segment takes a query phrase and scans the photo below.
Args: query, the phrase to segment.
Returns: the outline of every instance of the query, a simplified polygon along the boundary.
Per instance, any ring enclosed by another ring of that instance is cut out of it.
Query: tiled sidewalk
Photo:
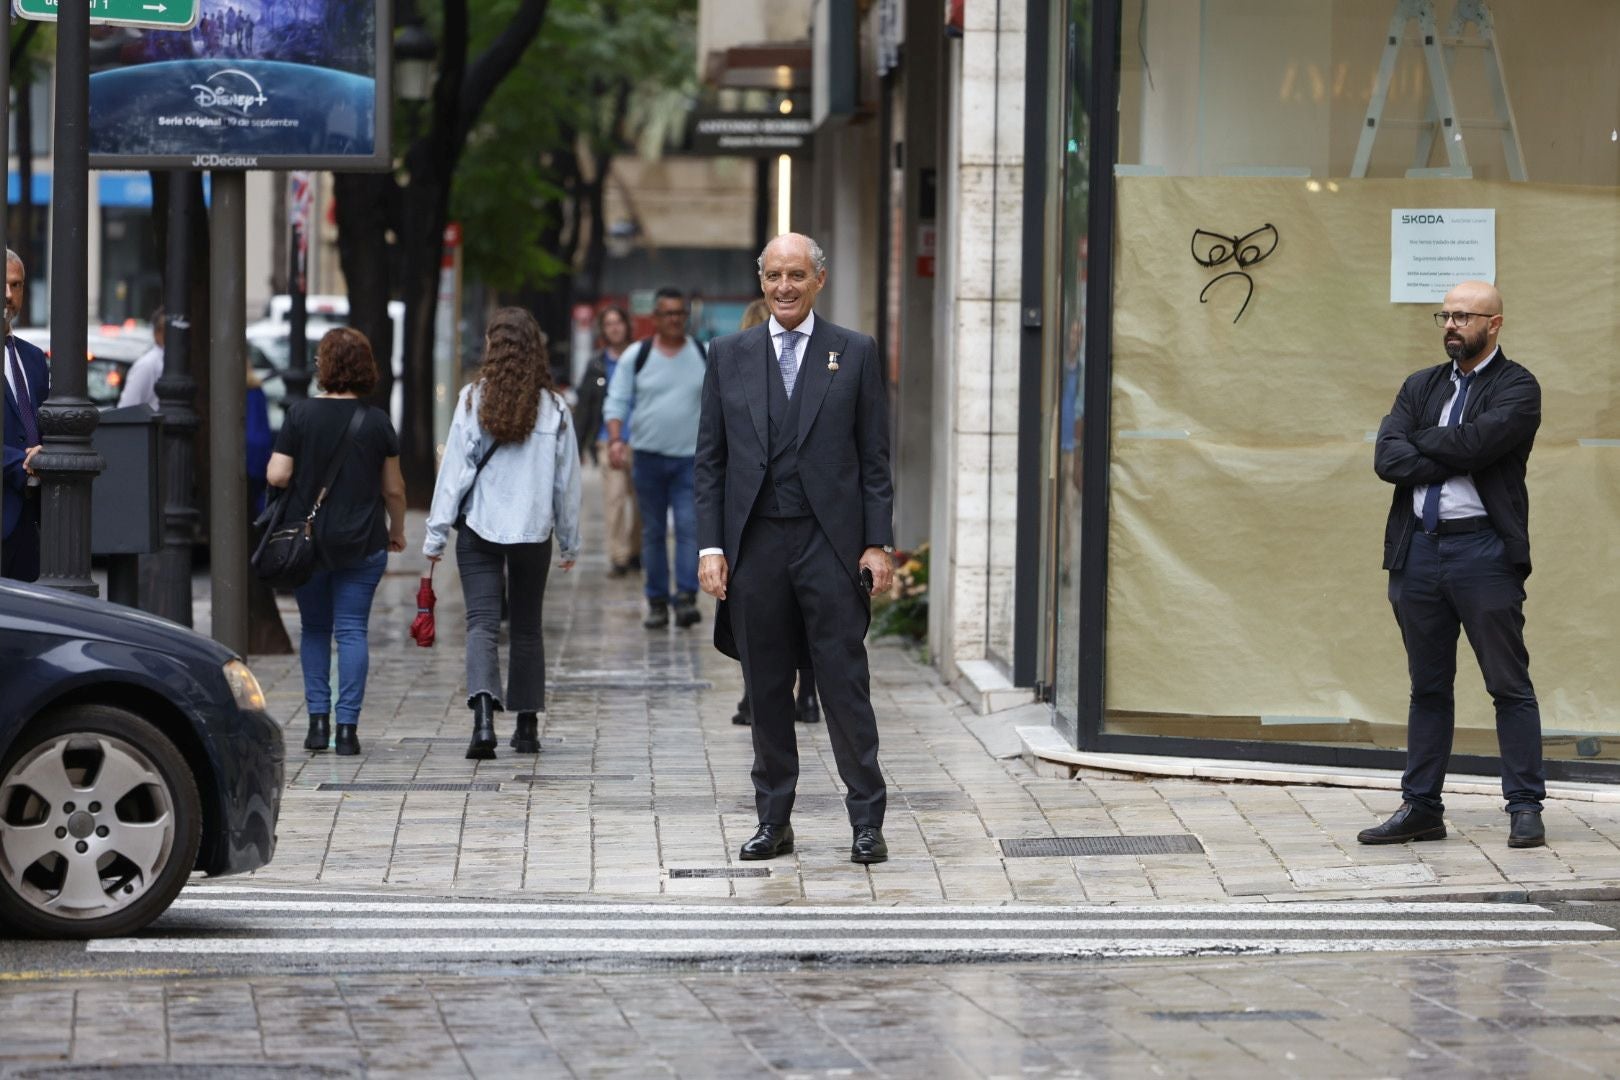
[[[737,864],[736,849],[753,831],[749,730],[729,723],[741,686],[739,667],[711,648],[709,619],[693,630],[644,631],[638,581],[608,579],[604,557],[588,554],[569,575],[553,570],[545,612],[549,686],[542,754],[520,757],[505,747],[511,718],[500,717],[498,758],[476,764],[462,758],[470,726],[463,685],[463,610],[451,561],[437,572],[439,644],[420,650],[406,636],[420,570],[419,519],[407,554],[394,559],[374,612],[372,666],[358,759],[302,751],[302,684],[294,657],[255,658],[253,665],[288,730],[289,778],[275,861],[251,880],[275,885],[384,888],[439,894],[734,898],[755,902],[836,901],[979,903],[1323,898],[1347,895],[1446,895],[1620,889],[1620,803],[1552,801],[1546,810],[1549,848],[1510,852],[1499,800],[1479,794],[1448,797],[1450,840],[1407,847],[1362,847],[1353,836],[1394,809],[1392,792],[1122,777],[1046,778],[1021,761],[1012,728],[1032,718],[978,718],[910,650],[884,641],[872,645],[873,691],[889,788],[889,862],[865,869],[847,862],[849,833],[825,728],[802,726],[796,854],[768,863]],[[1187,833],[1201,840],[1204,854],[1005,859],[999,841],[1012,838]],[[322,785],[354,783],[493,785],[489,790],[323,791]],[[587,538],[598,520],[594,476],[587,477]],[[288,600],[285,620],[296,641],[297,614]]]

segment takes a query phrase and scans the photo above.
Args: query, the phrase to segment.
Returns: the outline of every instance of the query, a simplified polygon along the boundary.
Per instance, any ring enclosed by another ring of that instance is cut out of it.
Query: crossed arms
[[[1389,483],[1404,486],[1428,485],[1486,469],[1536,433],[1541,417],[1540,386],[1533,376],[1519,368],[1511,381],[1497,388],[1490,405],[1466,422],[1451,426],[1420,426],[1421,389],[1426,373],[1421,371],[1408,379],[1396,397],[1392,410],[1382,421],[1377,436],[1374,465],[1377,476]]]

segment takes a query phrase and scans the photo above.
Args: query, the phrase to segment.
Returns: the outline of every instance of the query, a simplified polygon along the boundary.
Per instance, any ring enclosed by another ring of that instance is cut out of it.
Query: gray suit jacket
[[[853,582],[859,583],[859,558],[865,548],[893,544],[887,389],[874,339],[819,318],[804,352],[794,393],[801,396],[798,457],[801,481],[813,513]],[[695,466],[698,547],[722,547],[733,573],[747,553],[741,549],[744,527],[759,495],[768,457],[768,377],[779,377],[766,324],[712,341],[703,393]],[[838,370],[828,369],[834,352]],[[717,645],[725,633],[717,625]]]

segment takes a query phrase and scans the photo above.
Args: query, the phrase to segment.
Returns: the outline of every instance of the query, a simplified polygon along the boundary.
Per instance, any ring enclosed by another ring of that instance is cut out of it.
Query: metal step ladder
[[[1487,0],[1457,0],[1443,38],[1438,32],[1434,0],[1397,0],[1377,77],[1350,174],[1354,178],[1366,178],[1375,140],[1382,127],[1417,128],[1413,165],[1408,175],[1471,177],[1463,128],[1499,130],[1509,177],[1516,181],[1528,180],[1517,127],[1507,92],[1492,15]],[[1407,27],[1413,20],[1419,24],[1417,43],[1423,49],[1431,95],[1424,120],[1384,119],[1383,114],[1401,46],[1408,40]],[[1451,85],[1450,71],[1458,48],[1482,49],[1486,79],[1496,112],[1496,120],[1460,120],[1457,116]],[[1449,165],[1438,170],[1427,167],[1437,138],[1443,141]],[[1464,38],[1465,27],[1474,26],[1478,37]]]

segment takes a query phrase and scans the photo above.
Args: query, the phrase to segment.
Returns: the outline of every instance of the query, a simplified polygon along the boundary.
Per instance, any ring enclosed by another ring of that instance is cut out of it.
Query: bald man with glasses
[[[1531,572],[1526,465],[1541,418],[1541,391],[1533,374],[1504,355],[1497,342],[1503,323],[1503,298],[1491,283],[1469,280],[1450,290],[1435,317],[1448,361],[1409,376],[1379,428],[1374,471],[1395,488],[1386,528],[1384,566],[1389,572],[1389,596],[1407,653],[1411,687],[1402,807],[1384,823],[1359,833],[1362,844],[1383,844],[1444,839],[1446,834],[1441,797],[1454,734],[1454,683],[1459,632],[1466,633],[1494,703],[1511,848],[1541,847],[1546,841],[1540,815],[1545,792],[1539,708],[1530,676],[1523,632],[1524,582]]]

